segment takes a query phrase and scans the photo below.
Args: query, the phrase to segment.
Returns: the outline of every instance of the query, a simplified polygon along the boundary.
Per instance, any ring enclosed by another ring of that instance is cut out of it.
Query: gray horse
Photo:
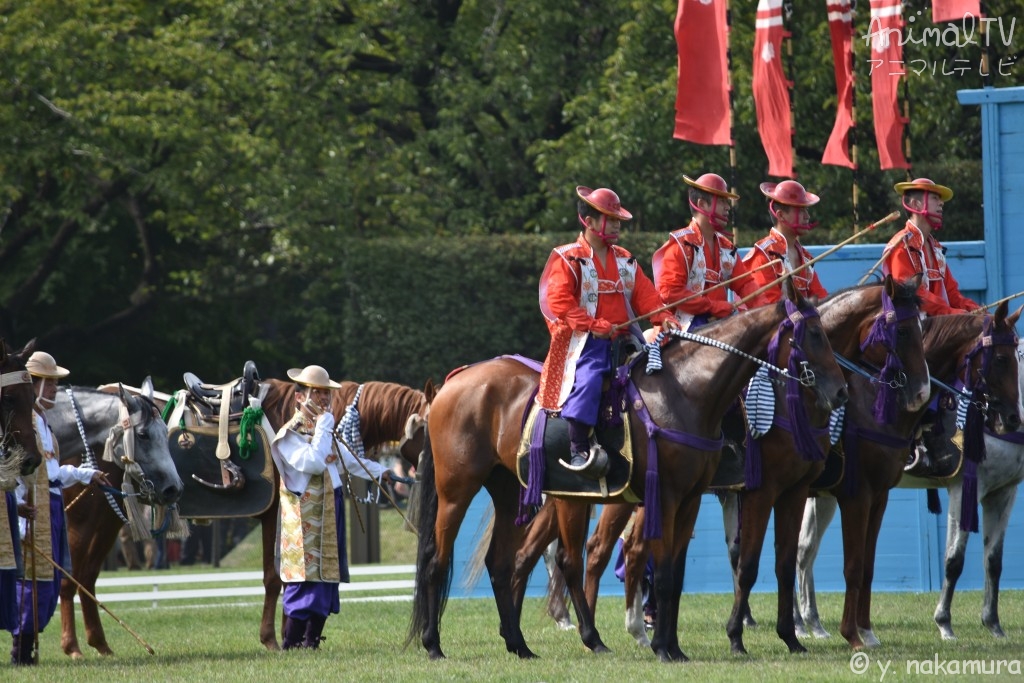
[[[97,467],[106,473],[114,487],[137,494],[138,501],[164,514],[181,496],[184,486],[176,470],[167,445],[168,430],[153,399],[153,384],[147,377],[137,395],[118,387],[109,392],[86,387],[72,387],[75,407],[66,390],[58,391],[55,407],[46,415],[59,443],[62,461]],[[99,492],[93,487],[74,486],[64,490],[74,579],[95,595],[96,581],[104,560],[112,549],[126,518],[125,500],[133,500],[111,492]],[[76,637],[73,599],[77,586],[65,578],[61,591],[62,649],[75,659],[82,656]],[[83,593],[79,594],[88,643],[102,654],[112,654],[105,638],[96,603]],[[144,517],[141,521],[148,527],[150,521]]]

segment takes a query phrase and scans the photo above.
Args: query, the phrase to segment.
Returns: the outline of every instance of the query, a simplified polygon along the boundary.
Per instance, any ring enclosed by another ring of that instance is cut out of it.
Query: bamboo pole
[[[1003,303],[1024,295],[1024,291],[1020,291],[1016,293],[1002,298],[991,303],[982,305],[970,312],[973,314],[980,314],[986,310],[997,306]]]
[[[885,217],[871,224],[814,258],[809,260],[787,273],[786,278],[805,269],[835,252],[868,232],[872,231],[882,225],[896,220],[900,215],[900,211],[894,211]],[[780,278],[752,292],[742,299],[733,304],[737,307],[746,303],[762,293],[779,284]]]

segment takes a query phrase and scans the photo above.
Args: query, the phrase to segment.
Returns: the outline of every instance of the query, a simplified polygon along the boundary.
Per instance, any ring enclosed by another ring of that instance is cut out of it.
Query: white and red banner
[[[903,151],[903,132],[907,121],[899,111],[898,88],[901,77],[905,78],[905,66],[903,62],[901,42],[903,27],[901,0],[870,0],[870,24],[871,54],[869,61],[871,72],[874,127],[881,170],[909,167]]]
[[[965,15],[970,15],[976,19],[981,16],[980,0],[933,0],[932,4],[933,14],[933,23],[939,23],[964,20]]]
[[[782,0],[758,0],[755,40],[753,54],[753,90],[759,134],[769,162],[768,175],[793,178],[792,118],[790,108],[789,84],[784,75],[781,60],[781,45],[784,35],[782,9]]]
[[[726,21],[725,0],[680,0],[674,27],[678,56],[678,78],[674,138],[710,145],[731,145],[731,118],[729,100],[729,76],[727,62],[728,30]]]
[[[854,95],[854,79],[852,57],[853,26],[850,0],[826,0],[829,26],[834,64],[837,99],[836,119],[822,158],[822,163],[850,168],[855,167],[850,150],[850,130],[855,125],[853,119]]]

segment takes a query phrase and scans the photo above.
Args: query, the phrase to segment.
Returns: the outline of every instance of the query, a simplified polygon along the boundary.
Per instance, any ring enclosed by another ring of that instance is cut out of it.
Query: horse
[[[745,652],[742,642],[743,616],[749,613],[749,594],[756,577],[770,513],[775,510],[776,575],[779,584],[777,633],[793,653],[806,651],[796,638],[792,618],[797,539],[803,508],[811,484],[824,469],[824,459],[809,460],[800,454],[793,432],[785,393],[777,385],[774,392],[775,415],[781,416],[760,440],[761,480],[758,486],[722,493],[729,549],[735,572],[735,604],[727,629],[733,652]],[[849,361],[882,367],[892,353],[903,373],[892,398],[916,410],[928,399],[928,370],[924,360],[922,334],[918,319],[917,282],[900,285],[887,278],[884,284],[848,289],[834,295],[819,305],[822,325],[834,350]],[[591,610],[595,609],[599,582],[619,536],[634,510],[631,504],[606,505],[596,529],[587,544],[586,598]],[[639,530],[641,516],[622,545],[626,560],[627,631],[643,646],[650,645],[642,619],[640,580],[648,558]],[[518,560],[531,569],[537,558],[537,552],[554,532],[554,505],[548,505],[533,522]],[[803,400],[821,454],[827,452],[829,414],[817,406],[812,392],[803,392]],[[744,533],[737,538],[740,525]]]
[[[116,394],[80,386],[58,392],[54,406],[46,416],[60,447],[62,462],[95,467],[106,474],[113,487],[120,489],[127,476],[132,487],[140,492],[141,503],[165,508],[177,502],[184,486],[176,471],[167,446],[167,428],[153,399],[152,381],[147,377],[138,396],[120,388]],[[80,590],[76,583],[66,578],[61,582],[61,646],[65,654],[77,659],[83,656],[77,637],[74,610],[74,595],[78,590],[88,644],[102,655],[111,655],[96,603],[87,593],[95,594],[95,584],[102,566],[126,520],[126,508],[123,498],[78,484],[63,490],[73,576],[86,590]],[[125,432],[122,420],[126,415],[133,428]],[[104,457],[105,444],[112,434],[111,451]],[[133,444],[127,451],[124,444],[129,438]]]
[[[911,447],[912,437],[924,410],[902,411],[894,426],[874,430],[862,426],[872,424],[870,404],[874,392],[862,381],[852,380],[847,420],[853,420],[858,436],[854,439],[860,462],[853,462],[847,447],[845,481],[826,492],[835,498],[820,497],[807,500],[798,551],[799,612],[795,617],[820,638],[829,636],[821,626],[814,599],[812,567],[823,534],[838,504],[842,514],[846,592],[840,632],[854,650],[881,644],[872,629],[870,618],[871,586],[878,535],[890,488],[898,485]],[[925,353],[932,376],[946,383],[954,382],[962,368],[966,385],[982,395],[988,407],[982,416],[988,429],[998,434],[1016,431],[1020,424],[1017,348],[1014,327],[1022,311],[1009,315],[1005,301],[992,316],[966,314],[938,316],[924,320]],[[971,410],[980,410],[977,396],[971,402]]]
[[[814,309],[786,282],[786,301],[725,319],[700,329],[701,336],[718,346],[672,343],[662,351],[665,370],[649,375],[635,362],[624,376],[632,420],[641,419],[647,428],[630,430],[634,465],[628,488],[643,498],[651,517],[646,527],[655,561],[655,589],[665,618],[659,619],[651,646],[661,661],[686,661],[677,634],[679,600],[686,554],[700,502],[720,459],[722,416],[756,369],[758,356],[778,334],[780,364],[802,355],[820,403],[828,410],[844,403],[847,389]],[[496,521],[486,558],[506,649],[522,658],[534,658],[520,629],[521,605],[514,582],[515,554],[526,531],[515,523],[522,490],[515,474],[524,417],[538,385],[538,371],[513,358],[503,357],[472,365],[451,374],[431,403],[419,473],[424,489],[420,496],[416,587],[407,645],[418,636],[431,659],[443,658],[438,629],[450,589],[452,546],[472,498],[485,487],[493,500]],[[561,548],[557,560],[569,586],[585,646],[596,652],[605,651],[582,591],[582,548],[590,506],[568,497],[556,501]],[[791,345],[795,335],[782,331],[788,320],[806,327],[802,345]],[[607,498],[606,502],[628,502],[623,493]]]
[[[12,351],[4,340],[0,340],[0,489],[7,491],[15,489],[17,475],[28,475],[41,465],[43,457],[36,442],[33,409],[35,401],[31,378],[26,369],[26,361],[36,348],[34,338],[20,351]]]
[[[401,440],[406,434],[407,423],[426,414],[433,394],[433,384],[428,382],[423,392],[397,383],[371,381],[364,384],[343,380],[342,387],[331,392],[331,411],[339,421],[361,387],[358,404],[360,433],[364,446],[368,451],[387,442]],[[274,621],[282,586],[275,564],[276,535],[279,504],[277,482],[279,475],[275,469],[275,481],[273,501],[269,508],[256,517],[261,524],[263,580],[265,590],[264,603],[259,632],[260,641],[268,650],[280,650]],[[295,409],[294,392],[297,385],[289,381],[270,379],[264,381],[270,386],[262,404],[264,413],[275,433],[294,416]],[[403,448],[398,451],[404,455],[410,451]],[[410,465],[417,465],[416,461],[407,459]]]

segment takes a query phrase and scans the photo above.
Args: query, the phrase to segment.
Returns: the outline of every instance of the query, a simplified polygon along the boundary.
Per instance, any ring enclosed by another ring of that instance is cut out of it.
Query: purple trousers
[[[613,370],[611,356],[611,341],[607,339],[600,339],[590,335],[587,340],[576,365],[575,381],[569,395],[563,404],[561,413],[563,418],[575,420],[590,427],[595,426],[598,420],[603,380],[605,375]]]
[[[42,557],[36,557],[35,562],[38,579],[34,582],[31,580],[19,579],[16,586],[16,594],[19,606],[19,622],[12,633],[16,635],[23,633],[30,634],[34,632],[38,623],[38,632],[42,632],[55,613],[59,598],[60,587],[63,575]],[[70,560],[67,547],[63,500],[61,495],[50,493],[49,498],[51,526],[51,540],[50,547],[40,547],[39,552],[51,554],[52,559],[63,567],[70,567]],[[23,558],[27,564],[31,560],[34,549],[30,547],[27,540],[23,543]],[[38,606],[38,622],[33,611],[34,603]],[[35,585],[36,597],[33,601],[33,584]],[[26,565],[26,573],[31,572],[31,567]]]

